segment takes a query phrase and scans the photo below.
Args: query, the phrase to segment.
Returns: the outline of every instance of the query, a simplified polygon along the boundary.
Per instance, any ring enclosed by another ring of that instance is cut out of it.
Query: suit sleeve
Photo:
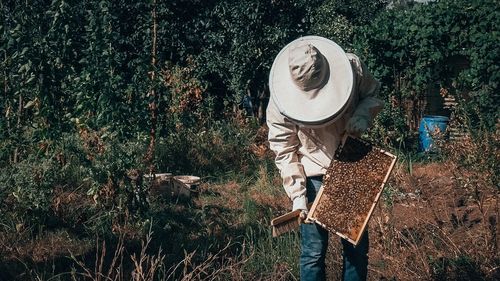
[[[353,115],[365,118],[370,124],[376,116],[382,109],[384,105],[384,102],[378,98],[380,87],[380,82],[376,80],[373,76],[369,71],[364,63],[356,56],[352,54],[351,60],[353,64],[357,79],[356,80],[359,97],[359,101],[357,106]]]
[[[298,151],[301,145],[297,135],[298,127],[285,117],[279,112],[271,99],[267,111],[267,124],[269,128],[268,137],[270,148],[275,154],[275,163],[279,170],[283,181],[283,186],[287,194],[293,202],[292,210],[303,209],[307,209],[307,204],[305,182],[305,175]]]

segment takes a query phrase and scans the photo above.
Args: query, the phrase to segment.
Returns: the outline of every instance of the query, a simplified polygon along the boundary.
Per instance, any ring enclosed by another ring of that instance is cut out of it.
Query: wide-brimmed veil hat
[[[269,79],[269,84],[271,96],[281,114],[301,125],[308,126],[317,126],[333,121],[344,113],[351,99],[353,88],[353,72],[349,59],[341,47],[331,40],[317,36],[305,36],[292,41],[283,48],[276,57],[271,68]]]

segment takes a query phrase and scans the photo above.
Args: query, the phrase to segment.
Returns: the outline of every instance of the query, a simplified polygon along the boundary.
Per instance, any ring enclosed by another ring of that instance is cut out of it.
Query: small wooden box
[[[359,242],[396,161],[396,156],[385,151],[374,147],[368,142],[349,136],[347,136],[337,151],[323,179],[323,183],[309,212],[307,220],[318,224],[331,232],[335,233],[355,245]]]
[[[196,176],[184,175],[180,176],[174,176],[172,181],[173,187],[173,192],[174,196],[189,198],[198,194],[198,187],[200,182],[200,178]]]

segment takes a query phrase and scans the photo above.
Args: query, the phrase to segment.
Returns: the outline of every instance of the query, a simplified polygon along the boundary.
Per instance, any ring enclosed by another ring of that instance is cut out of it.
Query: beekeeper
[[[383,108],[383,102],[377,96],[381,84],[369,72],[366,67],[356,55],[344,52],[336,43],[326,38],[315,36],[305,36],[297,39],[285,46],[276,57],[270,71],[269,82],[271,97],[267,110],[268,137],[271,149],[276,155],[275,162],[281,174],[285,191],[292,201],[292,210],[302,210],[300,218],[305,219],[308,211],[307,204],[313,202],[336,149],[344,133],[359,136],[368,129],[377,113]],[[328,232],[317,225],[303,223],[301,227],[301,244],[300,267],[301,280],[325,280],[325,258],[328,241]],[[368,236],[366,232],[357,247],[343,239],[343,280],[365,280],[367,275],[368,253]]]

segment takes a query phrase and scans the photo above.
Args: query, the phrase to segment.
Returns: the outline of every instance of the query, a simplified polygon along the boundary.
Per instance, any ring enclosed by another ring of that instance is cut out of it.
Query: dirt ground
[[[498,189],[483,184],[483,180],[476,175],[471,175],[449,162],[412,164],[399,162],[393,172],[369,223],[370,250],[369,255],[369,280],[500,280],[499,235],[498,221],[499,217]],[[289,200],[279,187],[281,183],[279,177],[271,177],[268,170],[262,168],[258,182],[246,190],[239,183],[233,182],[222,184],[202,184],[203,197],[193,200],[195,204],[175,205],[184,215],[190,207],[203,212],[201,217],[187,217],[184,222],[178,222],[179,228],[188,233],[200,233],[200,241],[208,241],[203,235],[216,239],[227,236],[226,230],[244,226],[246,220],[261,220],[265,213],[258,210],[286,211],[290,206]],[[5,237],[2,251],[5,258],[11,256],[10,262],[3,263],[4,269],[13,267],[14,260],[24,260],[28,259],[53,265],[56,258],[65,258],[71,253],[75,254],[88,252],[93,246],[91,241],[82,241],[62,231],[55,234],[29,241]],[[332,234],[327,259],[328,280],[340,280],[342,263],[340,238]],[[244,207],[249,201],[249,197],[256,205],[255,218],[245,218],[240,215],[246,215]],[[19,262],[15,262],[20,271],[31,270],[28,268],[23,269]],[[63,200],[60,206],[72,205]],[[204,227],[203,231],[193,231],[197,227]],[[72,197],[65,196],[74,201],[83,202]],[[69,222],[76,218],[67,218]],[[68,262],[60,262],[61,266]]]
[[[369,258],[369,280],[500,280],[498,247],[498,220],[499,216],[498,199],[498,190],[472,184],[467,175],[461,174],[452,163],[431,163],[414,165],[411,170],[401,165],[396,167],[369,224],[370,249]],[[327,259],[329,266],[330,280],[340,280],[341,254],[341,246],[336,236],[330,242],[329,255]]]

